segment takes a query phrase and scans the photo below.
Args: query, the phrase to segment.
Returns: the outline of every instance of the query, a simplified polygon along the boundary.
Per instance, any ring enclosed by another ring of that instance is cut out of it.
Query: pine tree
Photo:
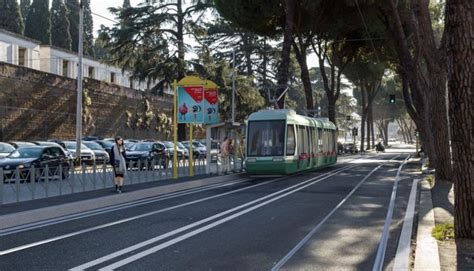
[[[23,34],[24,30],[24,23],[21,14],[19,6],[16,0],[0,0],[0,28],[6,29],[6,30],[20,34]]]
[[[73,49],[71,48],[72,43],[71,36],[69,32],[69,26],[70,28],[69,22],[67,17],[68,13],[68,10],[63,1],[64,0],[53,0],[51,10],[51,37],[52,45],[69,50]]]
[[[23,20],[26,24],[27,18],[27,17],[29,10],[30,5],[31,7],[31,1],[29,0],[20,0],[20,8]]]
[[[25,35],[31,38],[38,40],[47,45],[51,44],[51,24],[49,8],[49,1],[41,0],[33,0],[28,13],[25,31]]]
[[[68,20],[70,24],[69,27],[69,32],[71,36],[72,44],[72,50],[76,52],[78,51],[78,38],[79,17],[79,4],[78,0],[65,0],[66,5],[69,11],[68,14]]]
[[[124,0],[122,7],[124,8],[128,8],[131,7],[130,0]]]
[[[93,51],[94,42],[93,44],[93,22],[92,13],[90,5],[90,0],[82,0],[83,4],[84,12],[84,47],[83,49],[84,55],[93,56],[94,52]]]

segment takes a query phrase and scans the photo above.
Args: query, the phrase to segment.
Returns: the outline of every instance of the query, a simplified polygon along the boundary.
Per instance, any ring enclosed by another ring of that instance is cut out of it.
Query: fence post
[[[1,166],[0,168],[0,205],[2,205],[4,201],[4,170]]]
[[[16,202],[19,202],[19,188],[20,190],[19,185],[20,182],[19,177],[19,170],[20,169],[16,168],[15,173],[15,182],[16,198]]]
[[[60,163],[59,168],[59,181],[58,179],[59,183],[59,195],[62,195],[62,188],[63,174],[63,170],[62,163]]]
[[[97,165],[96,160],[93,160],[93,190],[96,190],[97,175],[96,168],[97,170]]]
[[[45,170],[45,182],[46,186],[45,190],[46,194],[46,197],[49,197],[49,167],[46,163]]]
[[[105,159],[102,165],[102,172],[103,170],[102,175],[103,187],[105,190],[106,186],[107,176],[107,171],[106,173],[107,167]]]
[[[86,190],[86,175],[85,175],[86,173],[84,165],[84,162],[83,164],[81,160],[81,166],[80,164],[81,170],[81,174],[82,172],[81,176],[82,180],[81,180],[83,191],[84,193]]]
[[[35,176],[36,170],[34,166],[31,166],[30,169],[30,182],[32,187],[31,192],[31,199],[34,200],[35,198],[36,183],[36,179]]]

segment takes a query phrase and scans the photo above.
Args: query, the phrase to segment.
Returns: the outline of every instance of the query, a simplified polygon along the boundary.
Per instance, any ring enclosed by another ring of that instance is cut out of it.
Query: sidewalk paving
[[[474,270],[474,240],[451,240],[449,241],[438,241],[441,270]],[[454,221],[454,191],[453,183],[445,182],[440,182],[438,181],[431,190],[432,196],[435,220],[436,224],[442,224]]]

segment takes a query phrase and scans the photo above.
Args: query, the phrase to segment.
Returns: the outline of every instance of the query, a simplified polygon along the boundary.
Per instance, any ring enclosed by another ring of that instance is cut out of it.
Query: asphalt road
[[[414,166],[403,162],[409,153],[393,153],[371,155],[363,158],[347,158],[333,167],[297,175],[272,179],[257,179],[216,186],[173,197],[165,197],[150,203],[17,233],[0,236],[0,270],[65,270],[69,269],[112,270],[278,270],[368,270],[373,268],[382,237],[392,194],[396,183],[393,214],[388,233],[383,262],[384,269],[392,267],[413,179],[411,172]]]

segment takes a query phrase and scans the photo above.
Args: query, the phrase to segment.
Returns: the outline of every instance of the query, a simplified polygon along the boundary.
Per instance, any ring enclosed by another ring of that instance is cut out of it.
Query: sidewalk
[[[474,241],[470,240],[459,240],[457,241],[452,240],[446,241],[438,242],[441,270],[474,270]],[[454,194],[453,183],[443,182],[437,182],[431,190],[436,224],[452,223],[454,220]]]

